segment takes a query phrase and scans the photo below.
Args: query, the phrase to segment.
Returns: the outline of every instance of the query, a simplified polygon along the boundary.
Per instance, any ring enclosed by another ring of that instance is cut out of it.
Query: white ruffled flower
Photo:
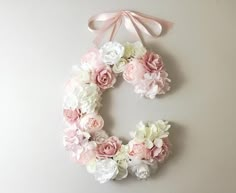
[[[143,180],[147,179],[152,173],[156,172],[156,171],[158,167],[157,163],[155,162],[152,163],[150,162],[138,159],[134,159],[129,162],[129,170],[130,174],[136,176],[138,179]]]
[[[119,172],[117,164],[117,162],[111,159],[106,159],[102,160],[98,160],[96,163],[96,170],[94,174],[96,180],[100,182],[100,183],[104,183],[112,179],[115,179],[117,175]]]
[[[77,91],[76,91],[80,104],[80,109],[82,113],[92,113],[96,111],[101,105],[101,92],[99,88],[96,84],[92,83],[88,84],[85,84],[79,87]]]
[[[91,74],[89,70],[81,69],[83,68],[76,66],[78,65],[74,65],[72,68],[74,76],[75,74],[74,80],[78,82],[79,83],[89,83],[91,79]]]
[[[131,133],[131,135],[134,139],[135,142],[140,143],[144,143],[148,149],[151,149],[156,142],[154,141],[157,140],[159,138],[164,138],[168,137],[169,133],[168,131],[170,127],[170,126],[167,121],[157,120],[159,121],[153,122],[149,122],[146,124],[142,123],[144,122],[139,122],[138,126],[137,124],[137,129],[135,132]]]
[[[120,60],[124,54],[124,48],[120,43],[116,42],[107,42],[101,47],[99,51],[100,51],[102,58],[103,62],[106,64],[110,65],[117,64]]]
[[[72,93],[68,93],[64,98],[63,107],[65,109],[71,109],[73,110],[77,108],[79,104],[79,102],[77,96]]]
[[[130,43],[128,42],[125,44],[125,48],[124,57],[128,59],[129,58],[140,58],[145,54],[147,50],[146,49],[140,41],[136,41],[138,42]]]
[[[117,180],[121,180],[127,177],[128,175],[128,158],[129,160],[128,153],[128,146],[126,145],[122,145],[119,151],[115,156],[113,159],[117,162],[119,172],[116,177],[115,179]]]
[[[117,74],[123,72],[125,68],[126,63],[127,65],[127,60],[123,58],[121,58],[121,59],[116,65],[115,63],[113,67],[112,68],[113,72]]]

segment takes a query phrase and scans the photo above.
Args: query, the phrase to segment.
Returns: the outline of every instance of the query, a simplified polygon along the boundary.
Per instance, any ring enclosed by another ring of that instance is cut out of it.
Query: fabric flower
[[[78,124],[81,129],[81,130],[86,131],[90,133],[93,133],[99,130],[101,130],[104,125],[104,121],[102,117],[99,115],[95,113],[90,113],[85,115],[80,119]]]
[[[96,131],[96,132],[91,134],[92,136],[92,140],[96,142],[97,144],[101,144],[102,143],[109,137],[105,131],[103,130],[98,130],[100,131]]]
[[[144,78],[137,84],[135,86],[135,90],[134,88],[135,93],[142,95],[140,96],[144,96],[147,98],[154,99],[157,94],[165,94],[169,89],[170,91],[170,87],[169,85],[170,79],[166,78],[168,77],[168,75],[164,70],[156,73],[146,73],[144,74]]]
[[[133,59],[131,62],[126,65],[123,73],[123,77],[127,82],[132,84],[136,84],[142,79],[145,72],[144,66],[138,61],[140,60]]]
[[[77,82],[77,84],[84,83],[89,83],[91,80],[91,72],[87,70],[83,69],[80,67],[76,65],[75,64],[72,68],[73,73],[74,77],[69,81],[71,81],[70,84],[75,84],[75,86]]]
[[[101,54],[100,53],[98,49],[96,48],[92,48],[92,49],[88,51],[89,52],[85,54],[81,59],[81,68],[88,71],[93,69],[97,66],[102,64]]]
[[[124,48],[120,43],[116,42],[107,42],[100,48],[101,58],[102,56],[102,61],[106,64],[111,65],[115,64],[119,62],[124,53]]]
[[[116,79],[115,75],[112,71],[112,70],[109,66],[103,65],[102,65],[96,69],[93,73],[93,79],[96,84],[102,89],[104,89],[104,90],[112,87],[116,81]]]
[[[121,146],[121,142],[118,138],[113,136],[114,137],[110,137],[107,139],[102,143],[98,145],[97,150],[97,157],[102,158],[109,158],[113,157],[117,153]]]
[[[149,72],[154,72],[161,71],[163,69],[164,65],[162,60],[160,56],[157,54],[153,52],[148,52],[142,57],[141,61],[143,62],[145,69]]]
[[[117,63],[113,65],[112,69],[114,73],[118,74],[124,71],[125,67],[126,63],[127,65],[127,60],[123,58],[121,58],[121,60]]]
[[[63,108],[66,109],[70,109],[74,110],[78,108],[79,104],[79,101],[77,97],[74,93],[70,93],[68,94],[64,97]]]
[[[164,139],[159,139],[155,141],[155,145],[151,150],[151,155],[154,160],[156,160],[161,163],[162,162],[169,156],[170,152],[170,144],[168,138],[162,138]]]
[[[124,58],[130,59],[131,58],[140,58],[146,53],[146,49],[140,41],[136,41],[138,42],[132,43],[127,42],[124,47],[125,47]]]
[[[117,162],[111,159],[105,159],[101,160],[97,160],[96,165],[96,169],[94,175],[96,180],[100,182],[100,183],[104,183],[112,179],[116,179],[115,178],[119,172],[117,164]]]
[[[127,177],[128,175],[128,158],[129,160],[128,153],[128,146],[126,145],[122,145],[120,149],[117,153],[113,158],[117,163],[118,168],[119,172],[116,177],[115,179],[117,180],[121,180]]]
[[[78,98],[80,106],[80,109],[82,113],[91,113],[96,112],[96,111],[101,105],[101,92],[99,88],[96,84],[92,83],[88,84],[85,84],[80,86],[75,92]]]
[[[156,171],[158,166],[156,162],[154,162],[152,163],[144,160],[136,159],[132,159],[129,163],[129,170],[130,174],[136,176],[138,179],[143,180],[147,179],[151,174],[152,173]]]
[[[137,126],[137,130],[133,133],[131,133],[132,137],[133,137],[134,143],[144,143],[147,148],[150,149],[152,148],[154,144],[156,139],[160,138],[164,138],[168,137],[169,133],[168,131],[170,127],[170,126],[167,121],[164,121],[160,120],[156,122],[149,122],[146,124],[145,124],[142,122],[140,122]]]
[[[65,119],[68,123],[72,124],[76,122],[76,120],[80,118],[81,114],[80,110],[78,109],[73,109],[75,110],[71,109],[64,109],[63,112]]]
[[[140,143],[133,144],[133,142],[132,140],[129,144],[129,149],[130,147],[129,154],[129,155],[136,158],[137,159],[142,159],[149,160],[151,157],[151,153],[150,149],[149,149],[144,145],[146,144]]]

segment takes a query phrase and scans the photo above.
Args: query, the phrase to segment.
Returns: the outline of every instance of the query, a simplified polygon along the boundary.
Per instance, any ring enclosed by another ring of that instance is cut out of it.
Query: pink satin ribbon
[[[136,33],[143,44],[144,44],[144,40],[142,35],[143,33],[148,35],[149,36],[153,37],[157,37],[161,35],[162,31],[162,26],[164,26],[168,28],[172,26],[172,23],[168,21],[143,14],[138,12],[125,10],[121,10],[123,11],[112,12],[102,13],[91,17],[88,22],[88,27],[90,31],[98,33],[94,41],[94,43],[98,46],[101,42],[106,32],[111,29],[111,32],[109,40],[111,41],[113,40],[115,35],[120,27],[123,20],[125,26],[127,30],[133,33]],[[99,22],[101,22],[101,26],[99,27],[95,27],[95,24]]]

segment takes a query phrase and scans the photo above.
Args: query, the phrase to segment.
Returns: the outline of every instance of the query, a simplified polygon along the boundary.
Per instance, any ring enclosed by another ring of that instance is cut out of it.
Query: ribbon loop
[[[157,37],[161,35],[162,31],[162,27],[161,23],[166,26],[170,26],[171,23],[167,21],[157,18],[151,16],[145,15],[141,13],[127,10],[121,10],[123,11],[113,12],[102,13],[91,17],[88,22],[88,29],[93,32],[97,33],[96,39],[95,37],[94,43],[98,46],[101,42],[106,32],[111,29],[111,32],[109,40],[111,41],[113,40],[115,35],[120,27],[123,21],[124,21],[125,28],[130,32],[132,33],[136,33],[143,44],[144,44],[142,33],[152,37]],[[94,23],[95,24],[99,22],[101,22],[101,26],[99,27],[95,27]]]

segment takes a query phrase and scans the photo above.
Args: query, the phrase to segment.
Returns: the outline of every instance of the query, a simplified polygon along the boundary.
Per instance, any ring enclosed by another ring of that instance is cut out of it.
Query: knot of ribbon
[[[132,33],[136,33],[143,44],[144,44],[144,40],[142,35],[143,33],[149,36],[153,37],[157,37],[161,35],[162,31],[162,26],[170,27],[168,26],[172,25],[172,23],[158,18],[146,15],[143,14],[138,12],[125,10],[121,10],[123,11],[111,12],[103,13],[95,15],[90,18],[88,22],[88,27],[90,31],[98,33],[94,41],[95,44],[98,45],[100,44],[105,34],[108,30],[111,30],[111,32],[109,40],[112,41],[114,38],[123,21],[124,21],[124,25],[127,30]],[[96,22],[101,22],[101,23],[100,27],[95,27]]]

